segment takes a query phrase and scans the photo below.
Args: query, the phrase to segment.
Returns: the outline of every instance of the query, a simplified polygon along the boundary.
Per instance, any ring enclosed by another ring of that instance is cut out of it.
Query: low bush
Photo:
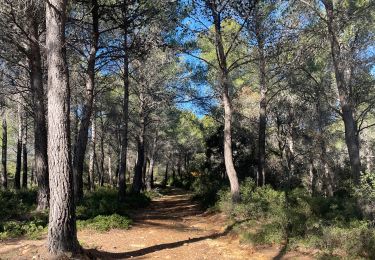
[[[76,208],[77,226],[81,228],[88,228],[96,230],[103,231],[113,228],[119,228],[124,229],[129,228],[131,221],[127,215],[127,211],[146,206],[151,202],[151,198],[159,194],[152,192],[137,194],[127,194],[126,198],[124,202],[118,202],[118,193],[116,189],[103,188],[99,188],[94,192],[86,193],[83,200]],[[48,212],[35,212],[36,204],[35,206],[37,192],[34,190],[22,191],[11,191],[0,191],[0,202],[2,206],[0,213],[0,240],[24,236],[30,239],[36,239],[46,234],[48,222]]]
[[[301,188],[297,188],[291,191],[277,191],[269,186],[257,187],[253,181],[249,179],[244,181],[241,187],[241,203],[232,204],[229,190],[222,190],[218,193],[219,199],[217,204],[219,208],[237,222],[252,221],[252,225],[241,224],[242,228],[236,228],[243,239],[255,244],[288,244],[287,246],[292,248],[298,246],[317,248],[324,252],[325,256],[332,255],[347,256],[351,258],[360,257],[375,259],[375,231],[371,222],[363,217],[357,202],[357,197],[349,194],[329,198],[317,196],[311,197],[308,192]]]
[[[125,216],[121,216],[117,214],[111,214],[113,215],[105,216],[99,215],[91,219],[85,220],[81,220],[77,221],[77,227],[82,229],[83,228],[93,229],[94,230],[103,232],[112,229],[128,229],[133,221],[131,219]]]

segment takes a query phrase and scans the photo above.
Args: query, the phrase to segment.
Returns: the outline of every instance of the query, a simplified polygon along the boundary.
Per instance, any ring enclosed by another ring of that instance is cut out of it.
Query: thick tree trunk
[[[35,39],[30,42],[30,55],[29,59],[30,77],[30,83],[34,109],[34,156],[35,172],[38,189],[37,204],[37,210],[42,211],[47,209],[49,205],[49,183],[47,145],[47,129],[46,118],[45,97],[45,93],[43,85],[42,63],[41,52],[39,42],[39,34],[38,29],[39,25],[35,17],[30,16],[30,34],[32,39]]]
[[[46,44],[48,75],[48,157],[50,188],[50,206],[48,230],[48,250],[51,254],[56,255],[67,253],[76,253],[81,251],[77,238],[72,167],[71,162],[70,129],[70,94],[67,63],[66,59],[65,30],[66,10],[67,0],[51,0],[46,3]]]
[[[7,112],[3,111],[2,120],[2,187],[5,189],[7,189],[8,185],[7,166],[7,124],[6,113]]]
[[[357,125],[354,116],[354,105],[349,88],[348,83],[345,79],[345,70],[347,69],[344,63],[344,59],[338,38],[335,24],[333,0],[324,0],[323,2],[325,6],[327,17],[328,32],[331,46],[331,53],[333,64],[337,88],[339,94],[340,104],[342,112],[342,116],[345,128],[345,141],[347,146],[350,162],[353,180],[356,185],[360,184],[361,167],[360,152],[359,139]]]
[[[95,118],[92,118],[91,127],[92,125],[91,134],[91,149],[89,159],[89,164],[88,183],[88,187],[90,191],[93,191],[95,188],[95,178],[94,176],[96,155],[95,151],[96,145],[96,125]]]
[[[22,182],[22,187],[23,189],[27,189],[27,177],[28,169],[27,150],[27,120],[25,112],[24,114],[24,118],[23,123],[24,121],[23,128],[23,139],[22,143],[23,161],[23,165]]]
[[[21,101],[22,103],[22,101],[20,97],[19,98],[17,111],[18,121],[18,130],[17,143],[16,162],[16,168],[14,180],[14,188],[18,190],[21,186],[21,178],[22,158],[22,148],[23,128],[23,124],[22,119],[23,121]]]
[[[210,6],[213,18],[215,30],[215,41],[220,69],[220,86],[222,90],[222,99],[224,110],[224,160],[225,164],[226,172],[228,176],[230,184],[231,192],[233,202],[236,202],[240,200],[239,184],[237,174],[234,166],[232,150],[232,110],[231,101],[229,93],[229,89],[232,85],[230,81],[228,68],[227,63],[227,57],[225,53],[224,48],[223,41],[221,33],[221,18],[217,10],[217,7],[213,1]]]
[[[80,123],[80,127],[78,133],[76,142],[74,147],[73,160],[74,188],[75,194],[75,198],[77,201],[83,199],[83,173],[84,161],[86,150],[88,138],[88,131],[93,108],[94,97],[95,77],[95,68],[96,56],[98,48],[99,34],[99,7],[98,0],[91,0],[92,30],[91,35],[91,47],[88,59],[88,66],[86,72],[86,92],[85,99],[82,111],[82,115]]]

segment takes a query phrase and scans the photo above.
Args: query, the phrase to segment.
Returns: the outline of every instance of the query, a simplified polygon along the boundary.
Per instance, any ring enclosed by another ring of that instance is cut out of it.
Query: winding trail
[[[202,211],[191,199],[191,195],[181,190],[174,189],[169,194],[153,200],[149,207],[132,212],[131,216],[134,220],[132,228],[128,230],[113,230],[103,233],[87,230],[78,232],[79,241],[93,259],[176,259],[181,260],[204,259],[222,260],[229,259],[313,259],[296,252],[285,253],[282,248],[274,247],[268,247],[255,249],[249,245],[242,245],[236,235],[230,232],[232,227],[226,225],[227,221],[223,214],[209,214]],[[0,243],[0,259],[46,259],[45,239],[36,241],[22,240]]]

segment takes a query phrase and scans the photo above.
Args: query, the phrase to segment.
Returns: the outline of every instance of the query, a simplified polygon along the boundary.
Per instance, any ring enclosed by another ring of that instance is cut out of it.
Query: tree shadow
[[[177,248],[184,245],[194,243],[208,239],[216,239],[220,237],[226,236],[236,225],[246,221],[239,221],[241,222],[236,222],[226,227],[226,229],[222,232],[190,239],[183,240],[175,242],[161,244],[155,245],[141,249],[127,252],[112,252],[100,251],[96,249],[87,249],[86,252],[90,259],[122,259],[134,257],[139,257],[159,251],[169,249]]]

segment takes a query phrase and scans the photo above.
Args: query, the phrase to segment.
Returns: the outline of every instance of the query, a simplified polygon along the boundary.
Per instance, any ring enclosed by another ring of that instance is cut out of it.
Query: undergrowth
[[[356,194],[364,194],[357,191],[353,193],[342,194],[331,197],[311,196],[306,190],[299,188],[289,191],[278,191],[269,186],[257,187],[252,179],[248,179],[241,184],[241,203],[232,204],[229,190],[225,189],[218,192],[217,207],[239,224],[235,228],[244,242],[249,242],[256,245],[266,245],[281,244],[290,249],[299,247],[319,249],[322,255],[322,259],[334,259],[334,257],[353,259],[363,258],[368,259],[375,259],[375,231],[372,219],[368,219],[361,209],[359,198]]]
[[[120,229],[128,229],[131,224],[131,220],[127,214],[128,211],[147,206],[150,202],[152,197],[159,196],[154,192],[150,192],[138,194],[127,194],[126,198],[124,202],[118,202],[118,190],[102,187],[93,192],[89,192],[85,193],[83,200],[77,205],[76,209],[77,227],[81,229],[84,228],[93,229],[99,231],[107,231],[113,228]],[[10,190],[5,191],[0,191],[0,205],[2,205],[2,210],[0,210],[0,240],[25,236],[29,239],[38,239],[47,233],[48,217],[48,212],[37,212],[35,203],[37,194],[36,190],[22,190],[18,191]]]

